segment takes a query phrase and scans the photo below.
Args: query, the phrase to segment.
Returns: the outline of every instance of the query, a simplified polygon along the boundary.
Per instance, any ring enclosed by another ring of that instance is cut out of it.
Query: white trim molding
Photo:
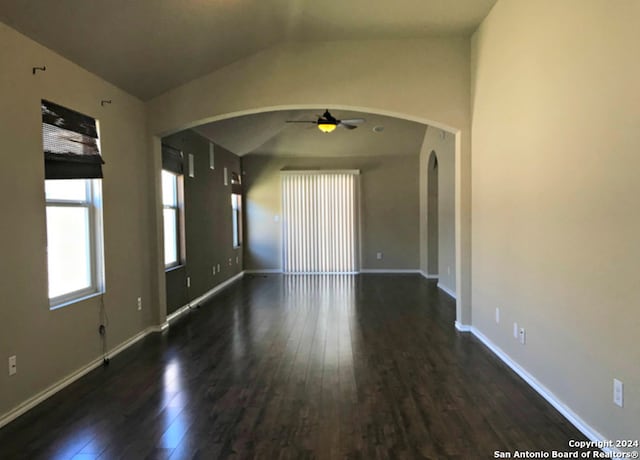
[[[166,322],[167,326],[174,321],[193,308],[198,306],[220,291],[239,279],[243,277],[246,271],[243,271],[217,285],[202,295],[192,300],[167,316]]]
[[[356,169],[348,170],[350,169],[340,170],[329,170],[331,169],[323,170],[319,170],[315,169],[311,170],[288,170],[284,169],[279,171],[281,175],[312,175],[335,174],[347,174],[360,175],[360,170]]]
[[[455,323],[455,327],[458,331],[463,332],[472,332],[472,326],[463,324],[456,320]]]
[[[166,321],[165,322],[159,325],[150,326],[148,329],[152,332],[162,332],[169,328],[169,323],[170,322]]]
[[[68,375],[44,390],[20,404],[16,407],[8,412],[0,416],[0,428],[6,425],[36,406],[95,369],[103,365],[105,357],[100,356],[81,368]],[[151,326],[142,331],[118,345],[106,354],[106,358],[109,360],[150,334],[156,332],[159,326]]]
[[[167,324],[167,327],[174,321],[188,311],[190,308],[189,304],[188,304],[179,308],[173,312],[171,314],[167,315],[165,324]]]
[[[352,272],[284,272],[281,274],[286,275],[294,275],[292,276],[298,275],[309,276],[309,275],[313,276],[318,275],[355,275],[359,273],[359,272],[354,271]]]
[[[438,281],[437,287],[443,291],[454,299],[456,299],[456,293],[443,285],[439,282]]]
[[[420,273],[424,278],[429,279],[439,279],[439,275],[437,274],[429,274],[426,272],[421,270]]]
[[[470,332],[501,360],[517,374],[534,390],[565,417],[572,425],[580,431],[591,441],[598,443],[606,442],[609,439],[601,434],[583,420],[547,388],[532,375],[511,358],[508,354],[501,349],[476,328],[472,326],[464,326],[469,328]],[[619,449],[603,447],[602,450],[609,453],[619,453]]]
[[[55,394],[103,364],[105,357],[100,357],[95,359],[86,365],[68,375],[52,385],[19,405],[5,414],[0,415],[0,428],[6,425]],[[126,349],[130,347],[148,335],[152,333],[162,332],[168,328],[170,323],[189,310],[191,306],[199,304],[243,276],[244,272],[240,273],[218,285],[203,295],[193,300],[188,304],[182,307],[175,312],[168,316],[166,321],[159,325],[150,326],[115,347],[107,353],[106,358],[111,359]]]
[[[253,269],[251,270],[244,270],[245,275],[246,274],[283,274],[282,269]]]
[[[421,274],[421,271],[417,269],[360,269],[358,273],[369,274],[376,274],[374,273],[381,274]]]

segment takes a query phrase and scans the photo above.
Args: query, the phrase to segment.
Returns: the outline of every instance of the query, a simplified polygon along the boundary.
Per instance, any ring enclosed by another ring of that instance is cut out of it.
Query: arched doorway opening
[[[176,117],[175,126],[169,130],[167,124],[151,128],[151,140],[156,176],[156,201],[160,210],[160,195],[161,147],[160,139],[164,136],[207,123],[241,116],[281,110],[316,110],[320,107],[330,107],[334,110],[354,111],[388,116],[420,123],[452,135],[454,140],[455,184],[455,261],[455,289],[450,289],[456,300],[456,327],[461,330],[470,323],[471,311],[468,296],[470,292],[470,282],[467,222],[467,202],[464,196],[468,173],[462,160],[468,147],[466,136],[466,131],[420,116],[377,108],[350,105],[313,103],[315,104],[295,104],[271,105],[258,108],[243,109],[227,113],[218,113],[189,121],[185,118]],[[165,292],[164,269],[158,264],[156,281],[157,291],[157,304],[159,308],[157,315],[160,324],[165,323],[166,316],[164,307],[166,303]],[[163,249],[162,238],[161,215],[157,214],[156,219],[158,232],[156,236],[157,256],[158,260],[162,260]],[[421,168],[420,182],[427,182],[426,168]],[[421,234],[427,234],[426,230],[420,230]]]
[[[438,276],[438,253],[439,245],[438,222],[438,159],[435,151],[432,151],[429,156],[427,178],[427,208],[428,256],[427,267],[429,276]]]

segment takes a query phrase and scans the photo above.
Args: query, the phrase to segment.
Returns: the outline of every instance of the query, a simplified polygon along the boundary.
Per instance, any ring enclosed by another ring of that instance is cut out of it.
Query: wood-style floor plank
[[[0,459],[9,459],[315,459],[492,459],[494,450],[568,450],[568,440],[585,438],[568,422],[472,336],[454,330],[455,303],[432,282],[416,275],[311,276],[246,276],[176,322],[164,333],[150,336],[114,358],[108,367],[97,369],[0,430]]]

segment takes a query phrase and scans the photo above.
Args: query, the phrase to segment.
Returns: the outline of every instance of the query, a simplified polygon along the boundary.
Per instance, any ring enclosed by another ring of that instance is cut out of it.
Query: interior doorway
[[[439,226],[438,217],[438,160],[435,151],[431,151],[428,162],[427,187],[428,200],[427,205],[427,222],[428,244],[428,260],[427,264],[428,274],[434,276],[438,276],[438,264],[439,234],[438,230]]]

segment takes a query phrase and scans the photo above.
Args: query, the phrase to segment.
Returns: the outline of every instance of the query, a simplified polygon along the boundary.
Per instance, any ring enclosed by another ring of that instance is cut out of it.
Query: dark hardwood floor
[[[432,282],[417,275],[301,276],[247,276],[173,324],[167,332],[150,336],[114,358],[108,367],[97,369],[0,430],[0,459],[212,459],[223,458],[246,459],[423,459],[494,459],[494,450],[568,450],[568,440],[585,438],[470,334],[459,333],[454,329],[455,303]]]

